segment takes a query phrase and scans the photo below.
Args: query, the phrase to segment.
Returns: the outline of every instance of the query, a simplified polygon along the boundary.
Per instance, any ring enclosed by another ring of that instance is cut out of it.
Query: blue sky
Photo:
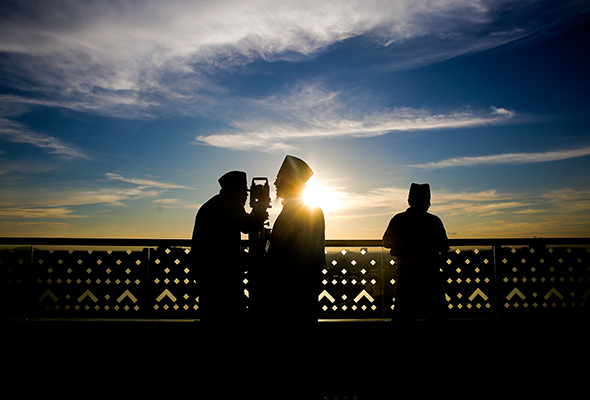
[[[317,190],[326,216],[326,238],[380,239],[392,215],[405,209],[410,182],[430,182],[433,194],[431,211],[442,217],[450,237],[529,237],[590,236],[590,99],[590,1],[469,0],[393,1],[129,1],[2,1],[0,14],[0,236],[189,238],[197,208],[218,191],[217,177],[230,170],[245,170],[249,176],[268,176],[271,184],[286,153],[305,159],[316,172],[308,186]],[[271,222],[282,208],[276,202],[271,210]]]

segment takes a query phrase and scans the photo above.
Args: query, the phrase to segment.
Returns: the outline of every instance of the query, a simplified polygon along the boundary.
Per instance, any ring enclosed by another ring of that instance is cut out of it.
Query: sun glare
[[[313,181],[309,181],[306,185],[306,189],[304,190],[303,197],[305,203],[311,206],[318,206],[325,212],[335,210],[339,208],[339,201],[337,193],[334,189],[322,186]]]

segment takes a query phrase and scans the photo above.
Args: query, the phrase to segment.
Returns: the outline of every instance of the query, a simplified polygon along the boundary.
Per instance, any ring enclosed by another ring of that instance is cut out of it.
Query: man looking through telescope
[[[246,173],[241,171],[231,171],[219,178],[220,192],[201,206],[196,214],[191,246],[191,251],[195,264],[197,287],[202,321],[221,323],[231,323],[243,321],[246,315],[246,299],[242,285],[243,275],[246,268],[245,254],[241,247],[241,233],[247,233],[260,229],[268,217],[266,209],[255,208],[249,215],[244,208],[248,194]]]

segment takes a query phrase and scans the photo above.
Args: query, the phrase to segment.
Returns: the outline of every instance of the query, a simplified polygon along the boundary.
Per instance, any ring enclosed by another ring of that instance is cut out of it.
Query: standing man
[[[272,318],[277,318],[285,322],[302,323],[316,323],[318,316],[318,295],[321,269],[325,264],[325,227],[324,214],[319,207],[305,204],[302,197],[306,182],[313,174],[311,168],[301,159],[288,155],[280,168],[275,181],[277,196],[282,199],[283,209],[275,221],[271,235],[268,256],[270,268],[267,272],[271,275],[276,289],[272,290],[278,294],[276,299],[267,299],[266,302],[271,302]],[[267,287],[267,293],[272,289]]]
[[[199,294],[199,304],[204,322],[228,322],[243,321],[246,310],[246,301],[242,284],[245,267],[245,255],[241,247],[241,232],[246,233],[263,224],[268,215],[254,215],[246,213],[244,207],[248,194],[246,173],[241,171],[232,171],[223,175],[218,181],[221,187],[220,192],[201,206],[196,215],[192,239],[191,250],[196,269],[197,290]]]
[[[439,320],[443,318],[444,308],[444,291],[441,270],[443,262],[441,254],[449,250],[447,234],[441,219],[435,215],[427,212],[430,207],[431,196],[429,184],[420,184],[412,183],[410,189],[408,200],[410,206],[406,211],[395,215],[391,220],[383,237],[383,246],[391,249],[390,254],[397,257],[397,273],[398,277],[394,312],[398,320],[407,321],[422,318],[429,320]]]

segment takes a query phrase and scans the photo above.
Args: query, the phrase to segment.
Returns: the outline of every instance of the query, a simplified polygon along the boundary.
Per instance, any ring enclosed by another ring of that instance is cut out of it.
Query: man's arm
[[[393,218],[389,223],[387,228],[383,236],[383,246],[387,248],[391,248],[394,247],[394,243],[393,222]]]
[[[396,217],[394,216],[390,221],[386,230],[383,236],[383,247],[391,249],[390,254],[393,255],[399,255],[402,250],[403,244],[403,239],[398,231],[399,231]]]
[[[439,224],[440,222],[439,230],[439,234],[438,234],[440,239],[439,244],[439,249],[440,253],[445,253],[450,250],[449,240],[443,223],[441,219],[439,217]]]

